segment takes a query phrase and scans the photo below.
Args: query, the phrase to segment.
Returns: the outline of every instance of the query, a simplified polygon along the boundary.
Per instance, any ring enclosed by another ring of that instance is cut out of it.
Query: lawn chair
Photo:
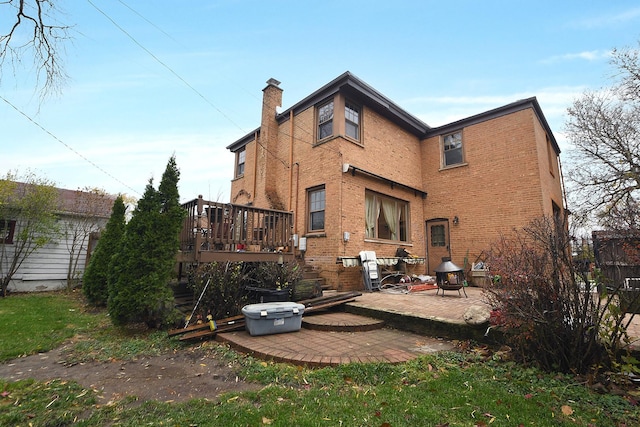
[[[376,257],[376,253],[373,251],[361,251],[359,255],[362,263],[363,279],[365,285],[365,289],[370,292],[373,291],[380,291],[380,275],[378,270],[378,266]]]

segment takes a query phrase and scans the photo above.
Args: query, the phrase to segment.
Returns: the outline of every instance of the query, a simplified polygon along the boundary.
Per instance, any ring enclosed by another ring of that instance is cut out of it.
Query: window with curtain
[[[409,206],[408,202],[375,193],[368,190],[365,195],[365,238],[378,239],[397,241],[408,241],[409,232],[408,227],[409,222],[408,219]]]

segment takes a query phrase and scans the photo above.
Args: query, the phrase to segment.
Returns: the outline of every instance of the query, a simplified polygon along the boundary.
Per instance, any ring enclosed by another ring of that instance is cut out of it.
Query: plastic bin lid
[[[305,307],[303,304],[299,304],[294,302],[267,302],[269,303],[250,304],[243,307],[242,310],[243,313],[265,313],[264,316],[267,313],[292,311],[295,313],[303,311]]]

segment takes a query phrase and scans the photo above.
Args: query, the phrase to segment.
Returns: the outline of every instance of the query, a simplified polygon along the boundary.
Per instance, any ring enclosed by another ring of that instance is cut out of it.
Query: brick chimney
[[[271,208],[278,209],[282,209],[283,205],[277,193],[277,177],[276,168],[282,167],[282,162],[277,158],[278,148],[278,123],[276,119],[277,112],[277,108],[282,105],[282,94],[283,90],[279,87],[280,82],[275,79],[271,78],[267,81],[267,85],[263,90],[263,99],[261,123],[258,151],[258,184],[263,183],[264,189],[258,188],[258,194],[265,194]]]

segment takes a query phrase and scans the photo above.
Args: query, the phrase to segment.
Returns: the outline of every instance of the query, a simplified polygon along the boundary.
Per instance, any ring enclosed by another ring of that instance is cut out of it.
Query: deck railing
[[[224,259],[231,260],[252,257],[258,260],[273,258],[278,255],[292,255],[292,238],[293,212],[256,208],[248,206],[207,201],[200,197],[182,205],[187,213],[180,236],[180,261],[203,262]],[[245,257],[237,254],[247,254]]]

